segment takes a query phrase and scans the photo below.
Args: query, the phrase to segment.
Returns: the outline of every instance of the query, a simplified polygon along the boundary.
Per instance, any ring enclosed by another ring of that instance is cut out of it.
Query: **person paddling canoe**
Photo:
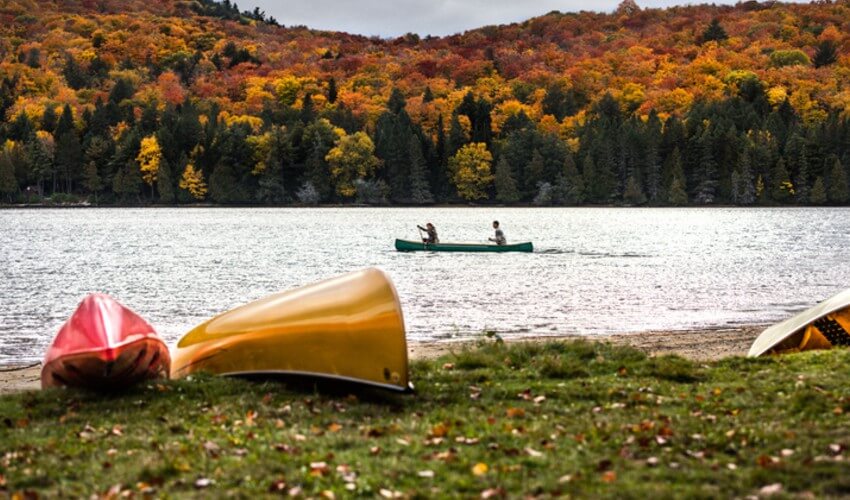
[[[428,244],[438,244],[439,240],[437,232],[435,226],[430,222],[426,224],[426,227],[416,225],[421,231],[425,231],[427,234],[427,238],[423,238],[423,243]]]
[[[505,236],[503,232],[500,228],[500,224],[499,221],[493,221],[492,225],[495,231],[495,238],[489,238],[489,241],[495,242],[497,245],[502,246],[506,245],[507,243]]]

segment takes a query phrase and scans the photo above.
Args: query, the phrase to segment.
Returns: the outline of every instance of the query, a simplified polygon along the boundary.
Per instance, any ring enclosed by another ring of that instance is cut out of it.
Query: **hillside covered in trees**
[[[631,0],[624,1],[614,13],[552,13],[518,24],[485,27],[454,36],[383,39],[312,30],[214,0],[0,0],[0,200],[7,203],[89,199],[93,203],[189,203],[203,200],[222,204],[499,202],[547,205],[610,204],[847,204],[850,200],[850,0],[805,4],[748,1],[735,5],[642,9]]]

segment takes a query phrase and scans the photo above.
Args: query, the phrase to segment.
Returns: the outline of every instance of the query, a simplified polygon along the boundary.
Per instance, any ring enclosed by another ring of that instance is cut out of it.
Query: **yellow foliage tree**
[[[336,185],[336,191],[338,195],[348,198],[352,197],[357,193],[353,182],[357,179],[363,179],[373,174],[380,164],[380,160],[374,155],[375,147],[370,137],[365,132],[358,132],[351,135],[342,135],[334,148],[330,150],[325,159],[331,165],[331,175]]]
[[[207,186],[204,180],[203,172],[195,169],[195,168],[190,162],[185,168],[179,183],[179,188],[185,190],[196,200],[203,200],[208,192]]]
[[[493,158],[485,143],[474,143],[463,146],[449,162],[453,173],[453,179],[459,195],[466,200],[474,200],[487,198],[486,190],[494,180],[491,168]]]
[[[139,152],[137,159],[144,182],[151,186],[153,186],[157,179],[158,173],[162,160],[162,151],[155,136],[151,135],[142,139]]]

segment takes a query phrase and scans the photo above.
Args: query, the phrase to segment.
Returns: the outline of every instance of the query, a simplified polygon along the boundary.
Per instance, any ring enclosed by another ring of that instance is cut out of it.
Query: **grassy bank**
[[[536,496],[577,495],[645,498],[651,496],[738,496],[771,492],[846,495],[850,493],[850,463],[843,458],[850,443],[850,390],[845,377],[850,351],[835,351],[756,360],[736,358],[701,365],[676,357],[648,358],[632,348],[586,342],[506,345],[493,341],[437,360],[414,363],[412,371],[418,394],[409,397],[347,387],[203,377],[142,387],[128,394],[107,396],[69,391],[28,393],[0,398],[0,493],[33,492],[74,496],[126,492],[159,495],[346,495],[495,497],[523,492]]]

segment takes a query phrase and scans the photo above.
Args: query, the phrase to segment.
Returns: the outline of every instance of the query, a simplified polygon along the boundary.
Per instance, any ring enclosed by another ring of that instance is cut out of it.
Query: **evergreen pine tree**
[[[681,177],[675,176],[672,181],[670,188],[668,190],[669,195],[668,200],[669,203],[674,206],[685,206],[688,202],[688,198],[685,190],[684,183]]]
[[[328,83],[327,99],[330,104],[334,104],[337,100],[338,96],[337,84],[335,78],[331,77]]]
[[[312,94],[307,93],[303,99],[302,104],[302,108],[300,112],[300,119],[303,124],[306,125],[310,124],[315,118],[315,108],[313,102]]]
[[[704,42],[715,41],[720,42],[728,39],[728,34],[722,26],[718,18],[714,18],[709,25],[704,31],[701,38],[703,44]]]
[[[555,202],[564,205],[576,205],[584,202],[585,192],[585,187],[584,180],[577,168],[574,160],[571,154],[568,154],[565,159],[563,171],[558,175],[555,188]]]
[[[516,181],[514,179],[511,167],[504,155],[496,164],[495,173],[495,178],[496,200],[502,203],[509,204],[516,203],[519,199],[519,194]]]
[[[827,193],[823,178],[824,177],[817,177],[809,193],[808,202],[815,205],[824,205],[827,201]]]
[[[90,161],[85,165],[83,175],[83,187],[89,194],[94,196],[94,202],[97,206],[99,192],[103,189],[104,185],[102,179],[99,175],[97,165],[94,161]]]
[[[750,155],[746,150],[740,154],[737,165],[731,176],[732,198],[733,203],[740,205],[750,205],[754,203],[756,199],[755,187],[753,183]]]
[[[55,110],[55,106],[48,104],[45,108],[42,117],[41,125],[41,129],[52,134],[55,130],[58,123],[58,117]]]
[[[702,135],[698,141],[699,154],[698,163],[696,169],[696,180],[697,184],[694,193],[694,201],[699,204],[710,204],[714,202],[717,192],[717,166],[712,148],[712,141],[708,129]]]
[[[658,202],[661,198],[662,191],[661,186],[661,167],[658,155],[658,149],[654,142],[650,142],[647,148],[646,157],[646,189],[648,201],[654,204]]]
[[[55,179],[55,172],[53,155],[41,139],[33,135],[27,143],[27,149],[28,161],[32,173],[39,187],[39,193],[44,194],[45,182],[49,179]]]
[[[771,188],[771,198],[780,203],[786,203],[792,199],[795,193],[794,186],[791,181],[790,176],[785,166],[785,160],[780,158],[775,167],[771,176],[773,184]]]
[[[537,206],[551,206],[553,202],[553,188],[551,184],[547,182],[540,182],[538,185],[538,190],[536,195],[532,203]]]
[[[814,56],[812,60],[813,65],[818,68],[834,64],[837,60],[838,56],[836,44],[831,40],[825,40],[820,42],[817,48]]]
[[[325,158],[326,154],[317,148],[310,155],[307,160],[306,165],[305,179],[309,182],[319,195],[320,202],[328,199],[333,191],[329,167]]]
[[[63,75],[69,87],[75,90],[80,90],[88,85],[88,77],[85,72],[71,55],[68,53],[63,70]]]
[[[4,195],[6,199],[10,203],[14,201],[14,197],[18,191],[18,183],[15,174],[15,167],[10,154],[9,151],[0,150],[0,194]]]
[[[647,199],[642,190],[639,182],[633,174],[628,180],[624,191],[623,198],[626,203],[633,205],[641,205],[645,203]]]
[[[113,178],[113,191],[122,203],[127,203],[138,202],[139,192],[142,182],[139,164],[134,160],[129,162],[124,166],[118,170]]]
[[[525,180],[527,185],[538,186],[538,192],[539,190],[539,183],[544,181],[544,176],[545,162],[543,157],[539,150],[535,148],[532,154],[531,160],[525,169]]]
[[[56,151],[55,155],[57,170],[61,175],[64,180],[66,193],[71,193],[73,190],[73,184],[81,175],[83,163],[83,156],[82,147],[75,131],[69,131],[60,135],[56,144]]]
[[[419,139],[415,134],[411,134],[409,141],[410,182],[411,200],[415,204],[425,204],[434,202],[427,176],[427,170],[426,161],[423,154],[421,144]]]
[[[453,113],[450,123],[449,134],[447,142],[447,151],[446,149],[447,158],[453,157],[465,145],[469,143],[469,137],[461,125],[458,113]]]
[[[587,154],[584,158],[582,165],[582,173],[588,201],[593,202],[600,202],[602,197],[599,190],[599,184],[597,181],[597,174],[595,162],[590,154]]]
[[[769,202],[769,193],[766,188],[766,184],[763,176],[759,175],[756,181],[755,186],[755,191],[757,200],[760,205],[767,205]]]
[[[836,157],[833,162],[832,167],[829,173],[829,181],[828,200],[833,203],[840,204],[844,204],[850,201],[850,187],[848,184],[848,178],[847,173],[840,160]]]
[[[175,195],[174,191],[175,185],[174,178],[170,164],[164,157],[161,161],[158,171],[156,182],[160,202],[166,204],[172,204],[175,200]]]
[[[794,183],[796,193],[795,196],[797,203],[801,204],[805,204],[809,201],[810,194],[809,173],[808,160],[803,156],[798,164],[798,174]]]
[[[438,199],[444,200],[451,197],[452,189],[448,167],[447,142],[444,125],[443,115],[440,113],[436,127],[436,141],[433,162],[431,165],[431,177],[433,190]]]
[[[685,176],[681,161],[674,161],[671,167],[671,178],[670,185],[668,189],[668,202],[674,206],[685,206],[688,202],[688,198],[686,190],[686,186],[687,182]]]

